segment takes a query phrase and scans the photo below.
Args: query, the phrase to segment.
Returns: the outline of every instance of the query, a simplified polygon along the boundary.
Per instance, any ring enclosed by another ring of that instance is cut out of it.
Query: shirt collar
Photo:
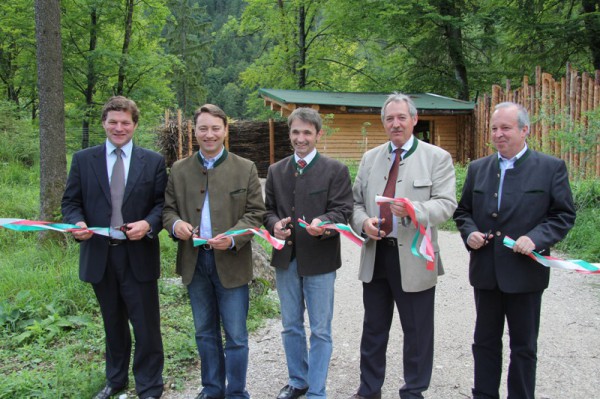
[[[199,151],[199,154],[202,160],[206,165],[204,166],[211,166],[213,165],[220,159],[224,152],[225,148],[224,145],[221,149],[221,150],[215,157],[211,158],[207,158],[203,155],[201,151]]]
[[[122,152],[122,156],[126,158],[130,158],[132,151],[133,146],[133,142],[131,140],[123,146],[121,148]],[[113,152],[117,147],[107,139],[106,142],[106,151],[108,155],[112,154]]]
[[[411,135],[409,139],[402,145],[401,149],[406,153],[408,153],[413,146],[414,142],[414,135]],[[392,142],[390,140],[390,152],[391,152],[395,151],[398,147]]]
[[[294,158],[296,163],[297,163],[299,159],[304,159],[307,165],[311,163],[312,159],[313,160],[317,153],[317,149],[315,147],[306,157],[302,158],[300,158],[295,152],[294,154]]]
[[[512,158],[510,159],[508,159],[504,157],[498,152],[498,157],[500,162],[504,162],[502,161],[514,163],[515,162],[523,156],[528,149],[527,143],[525,143],[524,148]]]

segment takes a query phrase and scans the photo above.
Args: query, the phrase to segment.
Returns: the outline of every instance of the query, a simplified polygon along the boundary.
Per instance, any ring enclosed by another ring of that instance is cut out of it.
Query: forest
[[[143,112],[142,124],[158,125],[165,108],[180,109],[189,116],[198,105],[208,102],[220,105],[232,118],[254,120],[270,116],[256,92],[261,87],[272,88],[359,92],[429,92],[472,101],[492,85],[510,79],[518,82],[525,75],[532,74],[536,66],[553,75],[564,73],[567,62],[580,71],[600,70],[600,0],[409,0],[405,1],[365,0],[60,0],[60,10],[65,112],[67,139],[76,149],[90,145],[89,137],[102,132],[98,123],[99,108],[110,95],[121,94],[136,99]],[[34,0],[9,0],[0,3],[0,85],[3,99],[24,111],[35,121],[39,115],[39,96],[37,83]]]
[[[124,95],[137,101],[142,113],[135,143],[156,150],[155,133],[164,120],[165,110],[181,110],[187,119],[199,105],[208,102],[221,106],[232,119],[259,121],[280,117],[263,105],[258,88],[296,89],[348,92],[381,92],[432,93],[472,101],[485,97],[494,84],[504,85],[510,80],[513,90],[528,79],[534,83],[536,68],[556,77],[565,76],[568,69],[591,73],[600,69],[600,0],[122,0],[0,0],[0,203],[0,217],[55,221],[61,219],[59,208],[71,155],[78,150],[106,140],[100,121],[100,109],[111,95]],[[0,228],[0,398],[89,398],[104,385],[104,333],[99,311],[91,285],[81,283],[78,276],[79,244],[62,236],[26,234]],[[163,230],[161,240],[161,278],[159,287],[166,360],[163,378],[168,389],[177,393],[199,378],[199,367],[187,290],[175,283],[176,245]],[[556,249],[595,263],[600,259],[600,179],[573,179],[572,189],[577,211],[576,226]],[[561,128],[575,155],[591,149],[599,151],[600,111],[580,126],[563,130],[561,121],[545,121]],[[277,317],[279,309],[268,282],[256,280],[248,323],[250,330],[259,329],[265,319]],[[461,192],[467,166],[456,164],[457,192]],[[356,163],[348,167],[355,175]],[[451,221],[442,227],[453,229]]]

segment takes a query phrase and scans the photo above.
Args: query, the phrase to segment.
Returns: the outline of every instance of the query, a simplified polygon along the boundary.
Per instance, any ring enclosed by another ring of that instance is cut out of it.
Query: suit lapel
[[[93,157],[92,167],[95,174],[100,185],[102,191],[107,199],[108,203],[111,203],[110,186],[107,172],[106,157],[106,147],[107,146],[103,145],[98,146],[98,150],[94,152]]]
[[[134,145],[132,150],[132,154],[130,162],[128,175],[125,190],[123,201],[123,205],[126,203],[142,173],[144,169],[145,165],[144,157],[142,152]]]

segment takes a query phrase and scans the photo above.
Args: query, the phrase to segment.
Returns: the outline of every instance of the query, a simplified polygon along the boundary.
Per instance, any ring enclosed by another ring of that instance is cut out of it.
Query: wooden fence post
[[[269,165],[271,165],[275,163],[275,133],[274,120],[271,118],[269,118]]]

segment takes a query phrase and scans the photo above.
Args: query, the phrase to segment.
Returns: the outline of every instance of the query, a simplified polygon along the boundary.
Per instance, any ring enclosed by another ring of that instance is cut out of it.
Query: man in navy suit
[[[110,99],[104,106],[102,113],[102,124],[108,138],[104,144],[74,153],[62,204],[63,221],[83,227],[110,227],[110,237],[95,235],[89,230],[73,231],[73,236],[80,244],[80,279],[92,284],[101,309],[106,337],[106,385],[94,399],[109,399],[127,387],[132,342],[129,323],[133,326],[135,341],[133,368],[137,393],[141,399],[159,398],[163,391],[162,371],[164,360],[161,336],[157,278],[160,273],[159,241],[158,234],[162,228],[162,210],[167,179],[164,160],[160,154],[133,145],[132,138],[138,125],[139,111],[135,103],[124,97],[118,96]]]
[[[534,399],[537,356],[537,340],[539,329],[542,293],[549,283],[549,269],[528,257],[533,250],[548,256],[551,247],[563,238],[574,224],[575,214],[565,161],[529,149],[525,141],[529,131],[529,118],[525,109],[518,104],[508,102],[497,105],[491,119],[492,141],[498,153],[472,162],[469,166],[461,199],[454,214],[454,219],[470,254],[469,278],[474,290],[477,317],[472,348],[475,368],[473,399],[498,398],[502,367],[502,340],[505,319],[508,324],[510,343],[510,363],[508,373],[508,398]],[[517,241],[512,250],[503,245],[503,239],[507,236]]]

